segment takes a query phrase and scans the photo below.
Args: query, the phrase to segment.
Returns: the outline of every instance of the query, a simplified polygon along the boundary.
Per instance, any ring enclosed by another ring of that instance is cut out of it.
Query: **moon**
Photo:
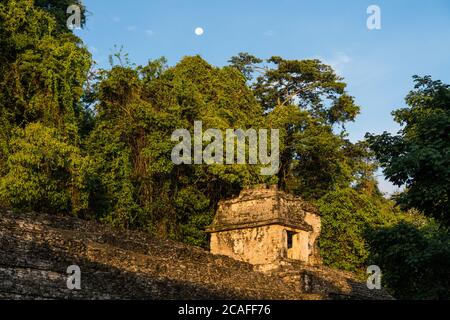
[[[204,33],[204,29],[200,27],[197,27],[195,30],[195,34],[198,36],[202,36]]]

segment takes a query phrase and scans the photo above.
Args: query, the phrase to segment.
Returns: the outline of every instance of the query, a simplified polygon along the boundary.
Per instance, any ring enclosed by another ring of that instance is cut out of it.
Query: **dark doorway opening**
[[[293,247],[293,243],[294,237],[296,234],[296,233],[291,231],[287,231],[287,247],[288,249],[292,249]]]

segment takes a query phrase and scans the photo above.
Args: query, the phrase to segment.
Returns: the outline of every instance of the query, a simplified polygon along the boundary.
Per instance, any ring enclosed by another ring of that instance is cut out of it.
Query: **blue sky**
[[[86,42],[99,66],[108,67],[108,55],[114,51],[114,46],[122,46],[135,64],[144,64],[150,59],[165,56],[171,65],[177,63],[183,56],[199,54],[212,64],[219,66],[225,65],[230,57],[240,52],[247,52],[262,58],[278,55],[290,59],[318,58],[334,67],[348,84],[348,90],[362,108],[362,113],[354,123],[347,126],[352,141],[362,140],[366,132],[379,133],[385,131],[396,133],[399,128],[391,117],[391,111],[404,106],[404,97],[412,89],[412,75],[429,75],[450,84],[450,0],[444,0],[349,0],[345,1],[327,0],[213,0],[131,0],[127,1],[85,0],[85,4],[90,12],[86,29],[75,32]],[[368,5],[378,5],[381,9],[381,30],[368,30],[366,25]],[[380,178],[382,191],[392,192],[395,188]],[[194,31],[198,26],[204,29],[203,36],[197,36]]]

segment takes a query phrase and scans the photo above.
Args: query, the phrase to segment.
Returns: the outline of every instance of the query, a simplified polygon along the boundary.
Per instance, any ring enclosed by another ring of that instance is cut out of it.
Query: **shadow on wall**
[[[65,299],[88,300],[116,299],[135,300],[147,300],[198,299],[245,299],[250,297],[222,288],[215,288],[192,283],[163,278],[151,277],[127,271],[104,264],[93,262],[85,258],[70,255],[66,252],[57,252],[54,247],[39,243],[16,241],[10,238],[2,237],[1,242],[2,251],[1,256],[2,265],[0,269],[0,299]],[[81,282],[81,290],[68,290],[67,285],[68,274],[64,272],[69,265],[79,265],[82,271]],[[2,253],[14,250],[14,255]]]
[[[251,265],[235,261],[229,258],[214,256],[201,249],[173,242],[156,239],[142,233],[121,231],[69,217],[61,217],[41,215],[17,215],[10,213],[0,213],[0,298],[7,299],[143,299],[151,300],[168,299],[302,299],[298,289],[285,283],[281,279],[267,276],[254,271]],[[71,265],[78,265],[81,270],[81,291],[67,289],[67,267]]]

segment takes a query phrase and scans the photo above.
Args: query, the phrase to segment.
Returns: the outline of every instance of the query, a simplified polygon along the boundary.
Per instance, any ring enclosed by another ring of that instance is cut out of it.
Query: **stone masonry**
[[[245,190],[236,198],[220,202],[213,224],[207,230],[211,235],[211,253],[226,256],[258,266],[260,270],[268,271],[277,268],[284,261],[298,261],[311,265],[321,263],[317,247],[317,240],[320,234],[320,217],[316,208],[299,198],[294,197],[278,190],[276,186],[258,186],[260,187]]]
[[[353,275],[318,265],[307,265],[300,261],[288,265],[274,273],[263,273],[256,270],[253,265],[224,256],[214,255],[202,249],[167,240],[158,239],[141,232],[119,230],[100,224],[71,217],[29,213],[15,213],[0,209],[0,299],[142,299],[146,300],[165,299],[274,299],[278,300],[345,299],[392,299],[384,290],[368,290],[364,282],[356,280]],[[67,285],[67,266],[78,265],[81,271],[81,290],[68,290]]]

